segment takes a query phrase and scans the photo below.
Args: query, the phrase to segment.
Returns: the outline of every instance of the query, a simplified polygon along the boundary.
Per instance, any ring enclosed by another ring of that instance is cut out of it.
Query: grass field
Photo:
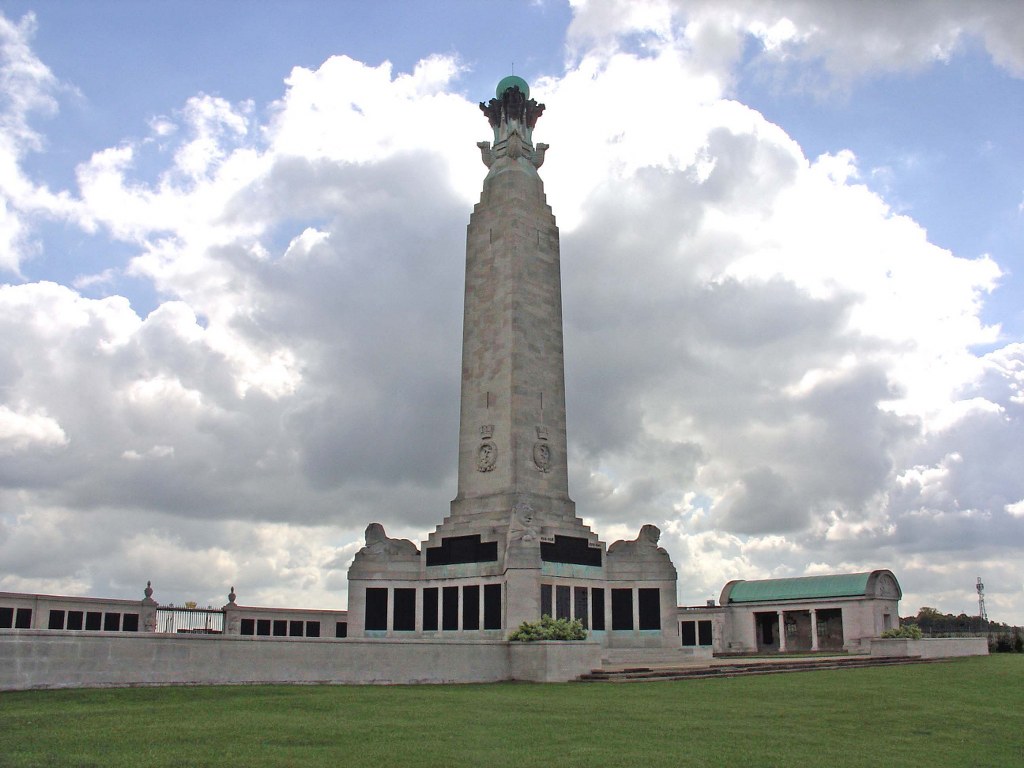
[[[1024,766],[1024,655],[1009,654],[923,665],[785,674],[743,678],[624,684],[513,684],[400,687],[283,686],[157,688],[10,692],[0,693],[0,766],[481,766],[586,766],[721,766],[807,768],[902,766]]]

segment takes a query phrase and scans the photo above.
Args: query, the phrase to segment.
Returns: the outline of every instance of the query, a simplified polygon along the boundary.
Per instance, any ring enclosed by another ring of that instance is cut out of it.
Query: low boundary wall
[[[907,638],[874,638],[870,640],[870,655],[874,657],[885,656],[932,658],[941,658],[988,655],[988,637],[968,637],[966,638],[925,638],[916,640]]]
[[[475,683],[515,680],[538,682],[565,682],[601,666],[601,645],[591,642],[540,642],[534,643],[433,641],[419,640],[306,639],[135,633],[72,634],[42,630],[0,631],[0,691],[53,688],[209,684],[303,683],[350,684]]]

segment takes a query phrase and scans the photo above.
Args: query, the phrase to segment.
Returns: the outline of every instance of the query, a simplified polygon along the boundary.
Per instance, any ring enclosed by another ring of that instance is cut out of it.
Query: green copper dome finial
[[[496,90],[496,97],[500,99],[507,89],[517,86],[527,100],[529,97],[529,86],[523,78],[515,75],[510,75],[503,78],[498,84]]]

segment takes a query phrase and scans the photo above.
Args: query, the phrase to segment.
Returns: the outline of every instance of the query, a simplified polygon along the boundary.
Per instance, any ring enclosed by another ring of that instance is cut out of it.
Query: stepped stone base
[[[921,663],[933,663],[943,661],[937,658],[903,657],[859,657],[831,657],[774,661],[754,660],[746,662],[733,661],[725,662],[695,662],[689,666],[657,667],[630,666],[622,669],[611,669],[606,666],[579,677],[576,682],[610,682],[614,683],[718,678],[805,671],[847,669]]]

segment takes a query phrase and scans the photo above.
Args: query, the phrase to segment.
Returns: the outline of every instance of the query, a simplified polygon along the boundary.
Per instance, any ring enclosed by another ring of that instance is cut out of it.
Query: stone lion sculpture
[[[658,546],[661,532],[657,526],[650,524],[645,524],[640,530],[636,540],[619,540],[610,545],[607,550],[608,556],[612,555],[645,559],[667,554],[666,550]]]
[[[397,556],[419,556],[419,550],[413,542],[407,539],[397,539],[388,537],[382,524],[374,522],[368,525],[365,531],[365,546],[359,550],[358,554],[366,557],[375,558]]]

